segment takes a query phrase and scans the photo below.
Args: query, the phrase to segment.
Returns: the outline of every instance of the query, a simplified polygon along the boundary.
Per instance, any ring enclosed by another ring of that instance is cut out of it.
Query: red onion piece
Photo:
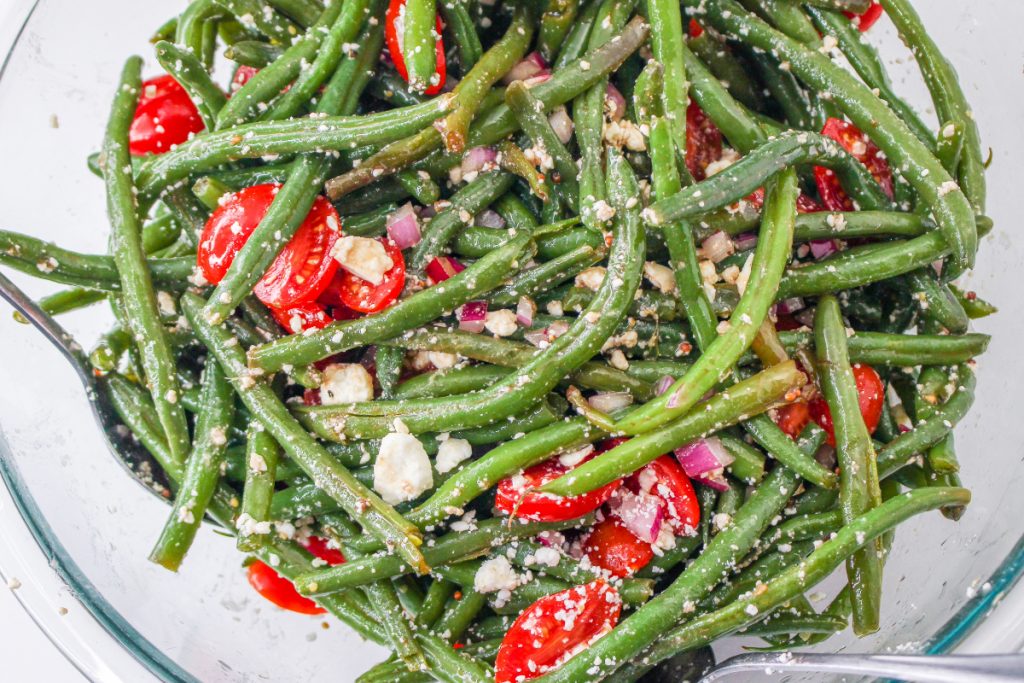
[[[463,176],[469,173],[478,172],[482,170],[490,164],[496,163],[497,159],[497,151],[489,147],[479,146],[469,149],[466,153],[461,162],[460,170]]]
[[[477,300],[467,302],[457,310],[457,318],[459,321],[459,329],[465,331],[475,333],[479,333],[483,331],[485,327],[485,323],[488,307],[488,301]]]
[[[405,249],[421,242],[421,234],[419,224],[419,220],[411,203],[406,203],[387,217],[386,222],[387,234],[399,249]]]
[[[716,231],[703,241],[701,247],[705,257],[715,263],[718,263],[726,258],[735,252],[735,247],[728,234],[723,231]]]
[[[516,319],[518,324],[528,328],[532,326],[534,317],[537,311],[536,303],[530,297],[524,296],[518,300],[516,311]]]
[[[545,73],[549,74],[548,66],[539,53],[535,51],[529,54],[509,71],[501,80],[506,85],[518,80],[526,80]]]
[[[573,122],[564,106],[559,106],[549,117],[549,122],[556,135],[563,144],[567,144],[572,139],[574,125]]]
[[[625,116],[626,110],[626,100],[622,94],[612,83],[608,83],[606,89],[605,101],[604,102],[606,112],[612,121],[619,121]]]
[[[837,252],[838,248],[835,240],[828,239],[826,240],[812,240],[809,244],[812,255],[817,260],[821,260]]]
[[[721,470],[732,463],[734,458],[717,437],[707,437],[690,443],[674,450],[674,454],[688,477],[698,477],[717,470]]]
[[[782,300],[776,306],[776,310],[777,314],[784,315],[793,314],[805,308],[806,305],[803,299],[799,297],[795,297]]]
[[[703,475],[692,477],[694,481],[719,491],[725,491],[729,489],[728,483],[720,469],[719,471],[710,472]]]
[[[474,224],[478,226],[500,229],[506,226],[505,220],[496,212],[490,209],[486,209],[475,216],[474,220]]]
[[[937,276],[941,276],[943,271],[944,263],[943,259],[938,259],[940,260],[933,261],[931,265]]]
[[[433,205],[425,205],[427,206],[417,207],[416,209],[418,216],[422,219],[428,219],[434,217],[437,213],[437,212]]]
[[[537,75],[530,78],[524,80],[523,83],[528,89],[545,82],[551,78],[551,74],[547,73],[542,73]]]
[[[757,233],[742,233],[733,237],[733,241],[736,251],[746,251],[755,248],[757,244],[758,238]]]
[[[806,308],[794,314],[794,319],[802,325],[809,327],[813,327],[814,325],[815,310],[812,308]]]
[[[531,344],[538,347],[548,342],[547,329],[538,329],[536,330],[531,330],[524,333],[524,339]]]
[[[623,408],[627,407],[633,403],[633,399],[631,394],[627,392],[599,392],[587,399],[590,406],[596,410],[606,413],[610,413]]]
[[[675,380],[673,377],[666,375],[659,379],[654,388],[655,395],[659,396],[663,394],[674,384]]]
[[[665,501],[659,497],[645,492],[635,493],[625,488],[621,488],[612,500],[613,513],[623,524],[630,531],[639,539],[648,543],[653,543],[657,540],[665,515]]]
[[[466,268],[453,257],[445,256],[439,256],[431,260],[426,267],[426,273],[431,280],[436,284],[442,282],[464,270]]]

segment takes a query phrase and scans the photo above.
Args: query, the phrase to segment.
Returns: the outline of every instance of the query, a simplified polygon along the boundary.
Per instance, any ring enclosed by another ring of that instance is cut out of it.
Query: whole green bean
[[[262,546],[266,541],[269,534],[270,508],[278,467],[280,448],[270,435],[256,422],[251,422],[246,430],[245,472],[241,511],[239,518],[237,544],[240,551],[251,552]]]

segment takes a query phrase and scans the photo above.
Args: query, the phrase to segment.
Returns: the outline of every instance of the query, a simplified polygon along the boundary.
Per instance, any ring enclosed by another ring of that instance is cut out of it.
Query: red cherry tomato
[[[302,614],[317,615],[325,613],[315,602],[299,594],[290,580],[280,576],[273,568],[258,560],[247,567],[247,577],[250,584],[261,596],[281,608]],[[325,561],[332,566],[344,563],[345,559],[340,551],[328,547],[326,541],[318,537],[310,537],[306,542],[306,549],[316,557]]]
[[[778,427],[792,439],[796,440],[802,432],[811,419],[808,404],[804,402],[796,402],[782,406],[775,411],[774,420]]]
[[[390,0],[385,19],[385,39],[388,50],[397,72],[406,82],[410,81],[402,52],[402,46],[404,39],[404,14],[403,10],[406,4],[406,0]],[[438,36],[436,44],[436,70],[437,82],[425,90],[423,94],[432,95],[439,93],[446,83],[446,60],[443,42],[441,35],[443,27],[439,16],[436,20],[436,29]]]
[[[260,70],[254,67],[246,65],[239,65],[235,71],[231,83],[229,93],[233,94],[246,84]]]
[[[693,38],[697,38],[701,36],[704,32],[703,27],[696,20],[691,18],[688,25],[688,32],[689,36]]]
[[[401,293],[405,285],[405,264],[402,252],[389,238],[378,238],[394,265],[385,273],[381,282],[375,285],[343,269],[338,270],[331,285],[321,296],[321,301],[328,299],[337,302],[354,311],[362,313],[376,313],[391,305]]]
[[[797,212],[803,214],[820,212],[826,210],[811,197],[800,191],[797,200]],[[745,198],[755,208],[759,209],[763,206],[765,194],[764,188],[759,188]]]
[[[142,85],[138,104],[129,132],[129,147],[131,155],[160,154],[166,152],[173,146],[188,140],[190,135],[203,130],[203,122],[187,93],[171,76],[165,75],[145,81]]]
[[[881,416],[884,398],[884,385],[878,373],[869,365],[854,364],[852,368],[857,390],[859,407],[862,418],[869,433],[874,433]],[[835,446],[834,428],[829,408],[824,397],[818,396],[809,403],[809,416],[828,433],[828,444]]]
[[[563,465],[557,457],[530,467],[522,474],[502,480],[497,486],[495,505],[497,509],[507,514],[520,518],[535,521],[553,522],[574,519],[593,511],[608,500],[621,483],[619,479],[587,493],[572,497],[562,497],[544,493],[528,492],[533,488],[538,487],[559,477],[574,468]]]
[[[687,109],[686,134],[687,149],[686,154],[686,165],[691,175],[698,181],[705,179],[706,175],[706,167],[711,163],[720,159],[722,155],[722,134],[712,121],[706,115],[695,102],[691,101]]]
[[[563,659],[588,645],[612,629],[618,623],[622,602],[616,589],[601,579],[588,584],[575,587],[541,598],[523,612],[508,630],[501,643],[495,663],[495,683],[516,683],[538,677],[562,663]]]
[[[628,478],[625,485],[635,492],[649,487],[649,493],[658,497],[665,501],[668,514],[668,521],[676,534],[685,535],[693,532],[700,520],[700,507],[692,484],[677,460],[667,455],[662,455]]]
[[[893,198],[893,177],[891,169],[879,148],[854,125],[839,119],[829,118],[823,127],[822,134],[835,140],[848,152],[865,165],[889,197]],[[814,169],[815,181],[824,206],[831,211],[850,211],[854,209],[853,203],[844,191],[833,171],[817,165]]]
[[[340,221],[332,205],[321,195],[316,200],[302,225],[254,288],[254,294],[270,308],[286,309],[314,301],[330,283],[338,264],[329,254],[340,233]],[[212,283],[217,283],[223,278],[234,257],[264,216],[280,186],[275,184],[265,184],[246,188],[233,194],[214,211],[204,229],[197,251],[197,260],[205,278]]]
[[[845,15],[852,20],[859,19],[857,24],[858,28],[861,32],[866,32],[876,23],[883,13],[883,7],[877,2],[872,2],[871,6],[863,12],[859,14],[847,11],[843,11]]]
[[[298,334],[310,329],[321,329],[336,320],[328,312],[324,306],[317,302],[312,302],[285,309],[277,309],[271,308],[270,310],[276,321],[287,331],[292,334]]]
[[[648,564],[655,557],[651,544],[639,539],[615,517],[609,517],[594,526],[592,531],[584,542],[583,551],[592,563],[610,572],[616,577],[628,577]]]

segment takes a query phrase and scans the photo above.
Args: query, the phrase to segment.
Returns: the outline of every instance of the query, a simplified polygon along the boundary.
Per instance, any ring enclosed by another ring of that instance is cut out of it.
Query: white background
[[[86,680],[52,644],[35,624],[7,588],[0,585],[0,660],[3,673],[1,678],[12,683],[26,683],[30,681],[53,683],[79,682]],[[26,3],[19,0],[0,0],[0,55],[5,55],[16,33]]]

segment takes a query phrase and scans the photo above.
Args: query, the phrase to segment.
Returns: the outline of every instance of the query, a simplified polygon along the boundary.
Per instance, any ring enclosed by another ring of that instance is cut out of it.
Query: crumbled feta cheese
[[[240,536],[245,537],[256,535],[268,535],[271,531],[271,523],[268,521],[258,522],[248,513],[242,513],[236,521],[236,527]]]
[[[627,119],[617,121],[606,121],[603,130],[603,138],[606,143],[618,148],[624,148],[634,151],[646,151],[646,143],[642,131],[633,123]]]
[[[603,199],[597,201],[592,205],[592,209],[597,220],[602,222],[606,222],[610,220],[615,216],[616,210]]]
[[[474,589],[480,593],[492,593],[504,590],[512,591],[519,586],[520,578],[514,570],[507,558],[503,556],[498,556],[484,562],[477,571],[474,580]]]
[[[446,473],[453,469],[472,455],[472,448],[469,442],[464,439],[455,439],[449,438],[441,443],[438,449],[435,464],[437,471],[442,474]]]
[[[673,271],[669,268],[661,264],[647,260],[644,265],[644,274],[647,278],[657,289],[663,293],[668,294],[672,292],[676,289],[676,283]]]
[[[447,352],[429,351],[426,354],[426,358],[436,369],[440,370],[449,369],[455,366],[458,362],[458,356]]]
[[[536,550],[533,555],[534,562],[539,565],[554,567],[558,565],[562,556],[555,548],[547,547],[543,547]]]
[[[593,291],[597,291],[604,279],[606,272],[606,268],[599,266],[593,266],[582,271],[575,277],[575,285],[579,287],[583,287]]]
[[[705,170],[706,177],[710,177],[726,169],[736,162],[741,157],[736,150],[729,148],[724,148],[722,154],[719,159],[708,164]]]
[[[345,270],[375,285],[379,285],[383,280],[384,274],[394,266],[393,262],[382,244],[376,239],[346,235],[337,241],[332,249],[331,254]]]
[[[373,487],[388,504],[395,504],[414,499],[433,486],[433,476],[430,461],[421,442],[410,434],[390,433],[382,438],[374,468]]]
[[[629,364],[623,352],[619,349],[615,349],[609,357],[609,365],[617,369],[624,371],[629,368]]]
[[[365,368],[361,364],[333,363],[324,368],[322,375],[322,380],[319,392],[320,400],[323,405],[332,405],[372,401],[374,397],[373,379]]]
[[[506,337],[515,333],[517,329],[516,315],[514,311],[507,309],[501,309],[487,312],[485,319],[485,328],[497,337]]]

